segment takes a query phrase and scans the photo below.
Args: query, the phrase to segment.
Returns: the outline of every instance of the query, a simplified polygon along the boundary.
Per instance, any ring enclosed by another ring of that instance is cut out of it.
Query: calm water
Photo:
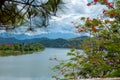
[[[54,80],[50,77],[54,74],[52,70],[51,69],[53,66],[57,64],[57,62],[55,62],[48,59],[55,57],[56,57],[60,59],[60,60],[65,59],[67,59],[66,54],[68,51],[69,53],[69,49],[64,49],[50,48],[46,48],[46,50],[42,52],[28,55],[16,56],[4,57],[0,57],[0,80]]]

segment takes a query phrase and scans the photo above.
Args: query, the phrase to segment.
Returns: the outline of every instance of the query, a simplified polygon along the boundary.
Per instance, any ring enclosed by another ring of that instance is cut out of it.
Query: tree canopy
[[[39,27],[46,27],[49,23],[49,18],[52,16],[56,16],[56,11],[57,13],[58,9],[61,9],[61,5],[64,4],[62,0],[43,0],[45,1],[41,0],[0,0],[0,28],[3,29],[7,30],[12,29],[13,29],[18,26],[24,24],[25,22],[29,22],[30,23],[30,27],[29,30],[32,30],[31,25],[31,23],[32,19],[36,17],[36,16],[39,17],[40,17],[41,23],[40,22]]]
[[[60,72],[63,76],[59,78],[58,76],[52,76],[57,80],[76,80],[82,78],[95,78],[116,77],[120,77],[120,0],[114,0],[111,2],[110,2],[107,0],[93,0],[93,1],[88,3],[88,4],[86,5],[91,6],[95,4],[100,4],[105,5],[109,8],[107,10],[103,9],[103,14],[97,17],[98,18],[82,17],[81,20],[85,23],[77,22],[79,23],[72,22],[75,26],[77,30],[80,34],[82,32],[86,32],[90,33],[91,37],[87,40],[84,41],[82,45],[80,45],[82,48],[83,52],[79,51],[75,49],[73,49],[66,55],[70,56],[70,59],[65,61],[60,62],[60,64],[54,67],[54,70],[56,70]]]

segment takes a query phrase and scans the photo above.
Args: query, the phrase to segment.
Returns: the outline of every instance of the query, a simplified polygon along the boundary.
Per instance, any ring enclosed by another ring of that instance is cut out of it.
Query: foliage
[[[59,8],[60,10],[62,6],[60,6],[64,4],[62,0],[43,0],[45,1],[39,0],[0,0],[0,28],[8,30],[13,29],[18,26],[24,24],[25,22],[29,22],[30,24],[29,28],[30,27],[28,30],[32,30],[33,29],[31,25],[31,23],[32,19],[36,17],[36,16],[39,17],[40,17],[40,21],[41,21],[43,22],[39,23],[40,24],[36,26],[42,27],[46,27],[48,25],[50,16],[56,16],[56,12],[57,12]]]
[[[68,54],[69,57],[70,55],[70,59],[68,61],[64,61],[59,65],[55,66],[54,70],[59,70],[63,76],[62,78],[54,77],[57,80],[67,80],[74,79],[74,80],[82,78],[90,78],[101,77],[99,78],[108,77],[120,77],[120,10],[120,0],[115,0],[112,2],[107,1],[109,0],[94,0],[94,1],[87,4],[88,6],[92,5],[91,6],[95,4],[100,3],[107,6],[108,8],[108,10],[103,10],[103,15],[97,18],[92,18],[86,17],[88,18],[83,17],[80,19],[84,21],[84,24],[78,23],[77,27],[76,24],[77,23],[72,22],[75,26],[77,29],[79,33],[84,32],[89,32],[92,37],[87,40],[85,40],[81,46],[82,46],[83,53],[79,52],[76,50],[71,50]],[[64,70],[64,74],[63,72]]]
[[[13,55],[13,56],[25,54],[30,54],[34,52],[43,51],[44,49],[44,47],[40,44],[0,44],[0,56],[9,56]]]

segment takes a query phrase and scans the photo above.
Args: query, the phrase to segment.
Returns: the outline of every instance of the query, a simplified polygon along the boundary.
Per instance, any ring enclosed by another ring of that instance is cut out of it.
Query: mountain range
[[[19,34],[16,34],[4,32],[5,33],[0,33],[0,37],[5,38],[13,38],[21,40],[30,39],[37,38],[41,38],[45,37],[51,39],[56,39],[60,38],[65,39],[69,39],[82,36],[86,36],[86,34],[82,34],[68,33],[58,33],[60,32],[56,33],[47,33],[35,35]]]
[[[38,43],[39,43],[46,47],[61,48],[72,48],[73,47],[78,48],[81,43],[85,40],[88,39],[88,36],[83,36],[74,38],[67,39],[59,38],[55,39],[45,38],[47,37],[37,38],[28,39],[20,40],[13,37],[8,38],[10,37],[5,38],[1,37],[0,38],[0,44],[16,44],[14,43],[23,44]]]

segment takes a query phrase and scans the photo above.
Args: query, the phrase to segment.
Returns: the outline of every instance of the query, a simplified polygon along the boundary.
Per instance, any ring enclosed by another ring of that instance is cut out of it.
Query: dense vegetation
[[[96,4],[100,4],[104,5],[109,8],[106,10],[104,9],[102,13],[104,14],[102,15],[101,15],[96,18],[92,18],[86,17],[88,18],[82,17],[81,19],[84,23],[85,24],[78,22],[78,26],[76,23],[72,22],[75,26],[79,33],[80,32],[89,32],[92,37],[84,41],[82,45],[81,46],[83,50],[83,52],[79,52],[78,50],[74,49],[71,50],[68,54],[69,57],[70,55],[70,59],[66,61],[62,61],[59,65],[55,66],[55,68],[54,69],[59,71],[63,75],[62,79],[61,77],[53,76],[57,80],[69,80],[74,79],[74,80],[82,78],[102,77],[120,77],[120,0],[112,0],[112,2],[109,2],[109,0],[94,0],[86,5],[90,6]],[[10,29],[9,28],[13,29],[19,25],[24,23],[25,22],[29,22],[29,26],[28,30],[34,31],[32,26],[31,24],[32,19],[36,17],[34,16],[39,16],[42,22],[38,23],[37,24],[38,27],[45,27],[49,24],[48,20],[52,15],[56,15],[58,8],[62,2],[62,0],[48,0],[47,2],[41,3],[39,3],[43,0],[23,0],[19,1],[15,0],[0,0],[0,28],[3,27],[6,31]],[[34,44],[18,44],[20,45],[14,44],[6,44],[1,44],[0,48],[0,52],[1,56],[12,55],[23,54],[27,52],[38,51],[40,47],[34,47],[38,45]],[[63,40],[56,40],[55,44],[59,45],[57,43],[61,42]],[[19,9],[19,4],[23,8]],[[64,41],[63,44],[67,41]],[[55,59],[56,61],[59,59]],[[38,4],[35,3],[38,2]]]
[[[44,47],[40,44],[0,44],[0,56],[12,56],[13,55],[14,56],[26,54],[32,54],[34,52],[43,51],[44,49]]]
[[[40,43],[45,46],[47,47],[60,48],[74,48],[72,47],[77,48],[81,48],[79,45],[85,40],[89,37],[85,36],[82,36],[82,37],[73,38],[69,39],[65,40],[67,39],[57,38],[59,39],[44,39],[39,42]]]
[[[94,37],[92,37],[87,40],[85,40],[81,46],[82,46],[83,52],[81,52],[75,49],[72,49],[68,54],[69,57],[70,55],[70,59],[65,61],[63,61],[58,65],[54,67],[54,70],[56,70],[60,72],[63,76],[59,78],[58,76],[52,76],[57,80],[76,80],[82,78],[96,78],[115,77],[120,77],[120,0],[114,0],[111,2],[110,2],[107,0],[94,0],[86,5],[91,6],[94,4],[100,4],[105,5],[109,8],[107,10],[103,10],[103,15],[97,18],[92,18],[86,17],[88,18],[82,17],[81,19],[84,23],[85,24],[79,22],[77,26],[76,23],[72,22],[80,33],[83,32],[88,32]]]
[[[22,44],[25,43],[23,44],[27,44],[36,43],[34,44],[38,43],[41,44],[46,47],[59,48],[71,48],[75,47],[76,48],[80,48],[80,46],[79,45],[85,40],[89,38],[86,36],[83,36],[75,38],[67,39],[68,40],[60,38],[56,39],[41,38],[28,39],[22,40],[18,40],[14,38],[0,38],[0,44],[16,44],[14,43]]]
[[[6,30],[6,31],[10,30],[14,30],[16,27],[20,27],[20,25],[22,25],[26,23],[29,23],[28,28],[27,30],[34,31],[34,29],[36,26],[32,26],[32,24],[31,24],[34,18],[37,16],[37,18],[41,19],[40,20],[34,23],[38,27],[45,27],[49,24],[49,20],[51,16],[56,16],[57,11],[61,9],[61,5],[64,4],[62,0],[43,0],[45,1],[41,0],[0,0],[0,27],[2,30]]]

